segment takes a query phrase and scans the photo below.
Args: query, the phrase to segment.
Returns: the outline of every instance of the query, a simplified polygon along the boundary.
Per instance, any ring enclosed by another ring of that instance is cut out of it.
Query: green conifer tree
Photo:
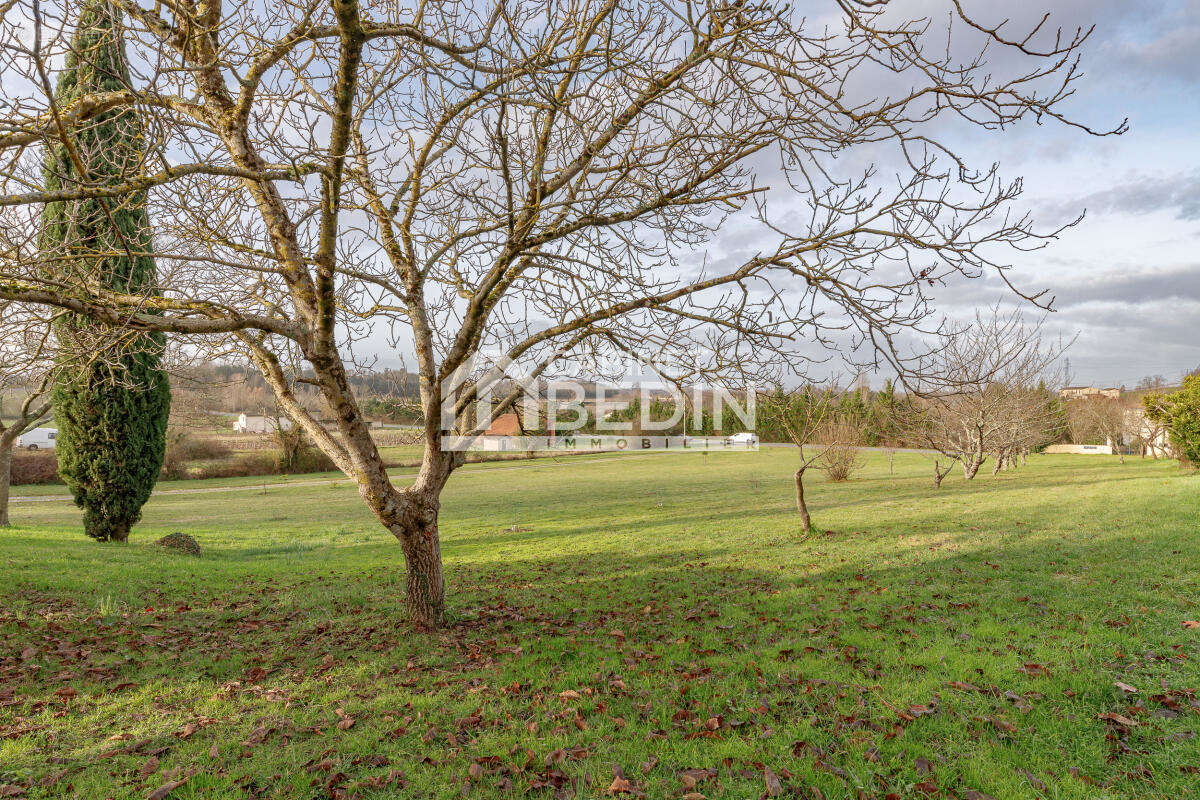
[[[55,416],[59,430],[57,445],[59,471],[83,511],[86,534],[101,541],[125,541],[156,481],[163,461],[170,394],[167,377],[160,365],[165,341],[161,334],[123,332],[77,316],[60,319],[56,328],[65,361],[53,395]],[[43,214],[42,249],[53,269],[85,274],[94,285],[118,292],[148,296],[158,294],[145,192],[48,203]],[[49,145],[45,162],[46,190],[121,184],[139,173],[145,149],[140,119],[134,109],[118,108],[65,131]],[[124,89],[129,83],[129,70],[122,42],[120,14],[108,0],[85,0],[57,87],[56,102],[61,109],[84,95]]]

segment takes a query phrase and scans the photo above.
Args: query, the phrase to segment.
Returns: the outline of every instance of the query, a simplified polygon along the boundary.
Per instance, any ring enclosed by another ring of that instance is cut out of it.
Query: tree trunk
[[[964,479],[971,480],[975,477],[983,462],[983,457],[979,454],[974,454],[968,459],[963,461]]]
[[[953,460],[944,472],[940,468],[940,461],[936,459],[934,463],[935,471],[934,484],[935,488],[940,488],[940,487],[945,476],[949,473],[953,466]]]
[[[437,497],[440,492],[421,491],[414,488],[398,491],[389,486],[375,487],[368,483],[360,486],[360,491],[380,521],[400,541],[406,569],[406,603],[410,624],[417,628],[429,630],[438,629],[445,626],[445,590],[439,538]],[[380,488],[380,493],[373,492],[373,488]]]
[[[406,565],[406,601],[411,623],[418,628],[435,629],[443,627],[445,623],[445,606],[444,583],[436,509],[428,509],[423,513],[415,515],[405,524],[397,535],[401,543]]]
[[[8,509],[10,497],[11,467],[12,445],[10,441],[6,443],[0,443],[0,527],[8,527],[10,523]]]
[[[805,533],[811,532],[811,519],[805,502],[803,482],[803,474],[806,468],[802,467],[795,472],[795,492],[797,511],[800,516],[802,528]]]
[[[101,542],[107,541],[125,544],[127,542],[132,525],[127,521],[116,522],[109,520],[93,519],[89,514],[85,514],[84,523],[85,534]]]

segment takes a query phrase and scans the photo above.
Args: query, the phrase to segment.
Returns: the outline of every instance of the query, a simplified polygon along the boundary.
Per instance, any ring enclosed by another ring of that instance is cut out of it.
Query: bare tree
[[[759,399],[759,406],[764,422],[786,435],[789,441],[798,448],[799,463],[794,473],[795,501],[803,532],[809,533],[812,527],[810,514],[805,496],[804,477],[809,468],[826,466],[831,458],[847,446],[837,434],[837,402],[842,392],[835,386],[821,387],[809,386],[787,390],[781,387]]]
[[[1027,323],[1019,311],[1003,312],[997,306],[986,313],[978,312],[971,326],[941,335],[934,351],[924,364],[916,398],[908,411],[906,426],[911,441],[961,464],[966,479],[973,479],[990,455],[996,460],[996,470],[1015,462],[1015,458],[1045,440],[1054,422],[1054,411],[1046,385],[1055,386],[1061,378],[1053,368],[1065,346],[1044,341],[1039,323]],[[935,463],[935,484],[939,486],[944,475]]]
[[[1004,403],[999,407],[997,424],[993,426],[995,433],[990,448],[995,456],[993,474],[1025,463],[1030,452],[1060,439],[1063,431],[1064,420],[1061,408],[1046,384],[1047,379],[1061,381],[1061,374],[1047,372],[1035,386],[1027,382],[1015,381],[1005,386]]]
[[[7,98],[0,115],[0,207],[11,213],[0,230],[21,266],[0,272],[0,297],[46,304],[133,329],[162,331],[223,352],[239,349],[260,369],[285,412],[354,480],[371,512],[401,543],[407,567],[407,603],[414,623],[438,627],[445,619],[438,516],[440,492],[463,457],[442,447],[445,434],[488,424],[471,416],[486,355],[518,362],[532,377],[551,376],[567,358],[595,364],[616,353],[681,365],[692,381],[750,371],[770,376],[796,339],[855,346],[906,370],[896,337],[933,319],[927,289],[950,276],[1007,275],[1003,252],[1040,246],[1055,236],[1012,207],[1022,183],[966,164],[944,139],[950,118],[996,131],[1033,118],[1099,134],[1060,109],[1078,84],[1077,56],[1090,31],[1053,32],[1036,18],[1021,34],[947,1],[948,18],[908,18],[873,0],[844,0],[818,25],[784,2],[735,0],[534,0],[387,2],[292,0],[234,4],[94,0],[124,14],[133,80],[125,87],[59,105],[53,95],[49,67],[64,54],[78,6],[12,0],[1,6],[0,75]],[[118,200],[136,190],[149,191],[162,296],[132,296],[94,286],[73,265],[91,256],[40,251],[32,233],[42,204],[97,197]],[[350,386],[357,341],[390,332],[396,348],[411,346],[420,380],[424,458],[411,485],[393,486]],[[98,185],[63,175],[62,188],[47,191],[39,150],[126,106],[142,113],[147,155],[125,180]],[[708,261],[704,252],[723,223],[737,217],[756,243]],[[324,429],[298,399],[298,385],[315,385],[334,415],[335,431]],[[517,400],[511,393],[494,410],[500,414]]]
[[[30,309],[13,303],[0,301],[0,528],[9,526],[9,506],[13,447],[22,434],[34,427],[51,413],[50,393],[53,373],[53,339],[48,322]],[[6,422],[3,399],[10,391],[18,398],[14,416]]]
[[[1142,459],[1148,456],[1155,459],[1165,456],[1170,456],[1172,449],[1165,417],[1160,411],[1164,403],[1164,394],[1160,392],[1151,392],[1143,395],[1140,407],[1130,407],[1129,412],[1130,430],[1136,438]]]
[[[934,487],[939,488],[945,478],[953,468],[958,459],[952,456],[943,470],[940,459],[934,459]]]
[[[1100,396],[1076,401],[1080,412],[1087,418],[1089,428],[1095,432],[1096,438],[1112,447],[1114,452],[1120,456],[1120,463],[1124,464],[1124,450],[1125,440],[1131,429],[1130,406],[1119,398]]]
[[[1066,420],[1068,436],[1071,442],[1075,444],[1095,444],[1102,442],[1102,437],[1096,425],[1096,417],[1091,411],[1088,398],[1074,398],[1065,403],[1064,409]]]
[[[863,443],[863,426],[860,420],[844,413],[835,411],[818,432],[818,439],[823,449],[823,454],[817,466],[830,482],[842,482],[848,480],[863,464],[860,449]]]

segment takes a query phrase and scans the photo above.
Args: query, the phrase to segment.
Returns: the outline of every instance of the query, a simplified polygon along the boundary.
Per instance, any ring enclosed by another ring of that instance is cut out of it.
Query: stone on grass
[[[178,550],[187,554],[200,556],[200,548],[198,542],[191,536],[181,532],[175,532],[163,537],[156,542],[157,546]]]

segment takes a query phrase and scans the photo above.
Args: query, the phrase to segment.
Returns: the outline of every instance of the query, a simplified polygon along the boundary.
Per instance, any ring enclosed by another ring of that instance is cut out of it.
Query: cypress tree
[[[165,342],[163,334],[117,330],[79,316],[66,316],[57,323],[57,334],[65,360],[52,396],[59,431],[57,446],[59,472],[83,511],[86,534],[100,541],[125,541],[157,479],[163,462],[170,393],[167,377],[160,365]],[[145,191],[112,197],[47,203],[43,216],[42,247],[51,271],[71,284],[89,283],[117,292],[147,296],[158,294]],[[44,184],[49,192],[78,186],[119,185],[138,173],[145,150],[143,132],[136,110],[119,107],[68,130],[66,137],[53,137],[47,147]],[[65,66],[58,78],[57,101],[60,108],[87,94],[125,89],[129,84],[119,13],[107,0],[84,0]]]

